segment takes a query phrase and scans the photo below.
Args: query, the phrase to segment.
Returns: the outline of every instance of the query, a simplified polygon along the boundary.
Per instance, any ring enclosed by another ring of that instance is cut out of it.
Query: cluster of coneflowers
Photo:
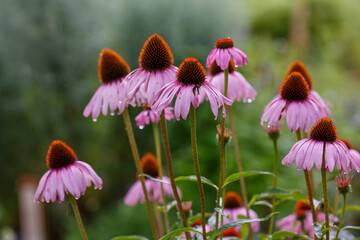
[[[277,96],[266,106],[261,122],[275,145],[274,173],[250,171],[243,171],[236,131],[231,105],[236,101],[251,102],[255,99],[257,92],[236,69],[248,63],[247,55],[235,46],[230,38],[217,40],[206,61],[208,72],[196,58],[190,57],[185,59],[178,68],[174,66],[173,54],[164,39],[157,34],[153,34],[145,42],[139,57],[139,67],[131,72],[129,65],[119,54],[110,49],[103,49],[100,54],[98,68],[99,78],[102,83],[84,110],[83,115],[96,121],[100,114],[122,115],[136,169],[137,179],[124,198],[125,205],[133,206],[145,202],[154,239],[182,238],[189,239],[215,239],[220,238],[239,239],[254,238],[253,233],[260,231],[260,222],[270,220],[267,239],[276,239],[275,235],[320,239],[324,237],[329,240],[329,232],[336,233],[336,240],[339,235],[344,214],[346,196],[350,189],[350,182],[352,178],[347,175],[351,169],[360,170],[360,154],[354,150],[348,140],[338,140],[335,125],[328,117],[330,113],[329,106],[312,88],[312,80],[304,64],[296,60],[289,68]],[[265,217],[259,218],[257,213],[250,208],[254,202],[260,204],[264,202],[255,196],[248,202],[245,177],[260,174],[272,174],[274,178],[273,187],[277,191],[277,144],[281,123],[284,118],[290,131],[297,133],[298,141],[282,161],[283,166],[295,163],[298,169],[303,169],[308,193],[296,203],[295,213],[275,222],[281,231],[276,233],[273,232],[276,208],[281,202],[276,193],[270,193],[271,214]],[[89,165],[78,160],[74,151],[62,141],[56,139],[50,145],[46,160],[49,170],[41,179],[34,198],[34,202],[64,202],[65,194],[69,196],[83,239],[87,239],[76,201],[93,182],[96,188],[102,189],[102,180]],[[204,101],[209,101],[212,112],[217,119],[219,108],[222,108],[221,123],[217,127],[217,137],[220,144],[219,175],[218,186],[201,175],[196,136],[196,110]],[[196,176],[175,177],[166,120],[186,120],[189,114],[193,161]],[[139,107],[144,110],[134,119],[139,129],[152,124],[154,134],[155,154],[145,153],[141,158],[137,146],[128,109],[130,107]],[[342,172],[336,179],[336,184],[344,200],[340,221],[334,214],[329,214],[329,206],[327,193],[326,172],[333,172],[336,168]],[[199,190],[201,211],[200,215],[192,215],[192,202],[183,202],[181,191],[175,183],[182,180],[197,181]],[[226,165],[225,149],[231,138],[234,145],[238,171],[228,176]],[[216,189],[217,195],[213,213],[205,213],[205,196],[202,184],[208,184]],[[321,171],[323,183],[323,210],[315,199],[315,187],[312,170],[315,164],[316,169]],[[241,194],[234,192],[226,192],[226,185],[240,180]],[[179,222],[175,225],[169,221],[168,214],[173,205],[178,212]],[[168,173],[168,177],[162,163],[161,140],[163,145]],[[313,228],[320,224],[322,237]],[[227,115],[230,129],[225,128]],[[175,200],[169,204],[169,198]],[[128,239],[120,237],[116,239]]]

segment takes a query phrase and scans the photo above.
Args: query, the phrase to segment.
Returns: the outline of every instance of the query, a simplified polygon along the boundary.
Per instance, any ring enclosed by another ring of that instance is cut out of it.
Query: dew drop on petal
[[[251,99],[247,99],[247,102],[250,103],[254,100]]]
[[[111,112],[110,115],[113,116],[116,114],[113,112]]]
[[[95,118],[92,119],[93,122],[97,122],[97,119]]]
[[[139,127],[140,130],[144,129],[144,127],[145,126],[141,125]]]
[[[122,101],[119,101],[119,104],[122,104]]]

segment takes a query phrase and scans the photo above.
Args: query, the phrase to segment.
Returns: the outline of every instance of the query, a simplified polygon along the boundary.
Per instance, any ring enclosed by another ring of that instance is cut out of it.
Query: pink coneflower
[[[347,176],[349,175],[344,176],[344,173],[342,173],[337,176],[336,175],[335,181],[336,187],[337,185],[338,191],[342,194],[348,194],[346,193],[351,192],[351,186],[350,184],[353,177],[354,176]]]
[[[236,239],[241,238],[241,234],[234,228],[230,228],[232,229],[228,229],[224,231],[223,230],[222,236],[223,234],[224,239]]]
[[[235,192],[231,191],[226,193],[224,201],[224,210],[223,212],[225,216],[229,216],[230,221],[234,221],[239,220],[238,216],[247,216],[246,209],[243,205],[241,197]],[[252,228],[256,233],[260,230],[260,226],[259,222],[254,222],[250,224]],[[249,209],[249,217],[250,219],[254,219],[258,218],[258,216],[255,211]],[[224,218],[224,224],[228,223],[229,221],[227,218]],[[235,229],[239,231],[241,227],[240,226],[235,228]]]
[[[216,64],[223,70],[227,69],[231,58],[232,57],[236,66],[243,66],[243,65],[248,63],[248,59],[245,53],[243,52],[239,49],[234,47],[234,43],[232,39],[228,38],[224,39],[220,39],[216,41],[215,45],[215,49],[212,50],[209,55],[206,62],[206,67],[209,68],[212,62],[216,61]]]
[[[148,103],[150,106],[154,101],[154,96],[164,85],[174,80],[176,75],[177,67],[173,66],[174,58],[171,50],[163,38],[157,34],[153,34],[145,42],[139,56],[139,68],[130,73],[126,79],[127,91],[128,91],[127,96],[130,101],[136,95],[138,91],[142,91],[145,95]]]
[[[130,68],[126,61],[118,54],[114,51],[110,49],[103,49],[100,54],[98,65],[98,72],[99,78],[102,84],[95,93],[88,104],[83,111],[83,115],[88,118],[91,114],[91,118],[96,122],[101,110],[103,115],[107,115],[108,111],[108,108],[110,108],[110,114],[114,115],[116,110],[119,109],[119,113],[123,113],[122,112],[126,106],[125,99],[121,100],[121,96],[124,96],[124,88],[122,84],[123,79],[127,76],[130,71]]]
[[[179,120],[181,115],[184,120],[185,120],[189,112],[191,103],[196,108],[200,105],[199,96],[203,94],[208,97],[212,111],[216,120],[218,113],[218,109],[225,104],[231,105],[232,101],[225,97],[210,83],[206,79],[206,74],[205,70],[199,61],[195,58],[189,57],[182,62],[176,74],[176,80],[165,85],[156,95],[155,99],[156,99],[155,103],[151,108],[155,110],[161,111],[170,105],[175,95],[177,95],[177,97],[174,108],[175,119]]]
[[[127,205],[132,206],[136,205],[138,202],[145,203],[145,197],[140,180],[137,180],[131,187],[128,191],[124,199],[124,203]],[[150,153],[146,153],[141,159],[141,165],[143,173],[155,178],[159,179],[159,174],[158,163],[157,159],[154,155]],[[148,192],[148,196],[150,201],[155,202],[162,203],[163,201],[161,193],[161,186],[160,182],[155,181],[151,179],[145,178],[145,182],[146,188]],[[174,198],[172,189],[170,185],[170,180],[169,178],[163,175],[162,180],[169,183],[169,184],[163,184],[164,194]],[[178,189],[178,192],[181,197],[180,189]]]
[[[310,206],[307,202],[300,200],[296,203],[295,209],[295,213],[288,216],[276,222],[276,226],[279,227],[281,231],[288,231],[293,232],[298,234],[307,234],[311,237],[314,238],[313,222],[312,214],[311,213]],[[317,219],[320,223],[325,221],[325,216],[324,212],[316,211]],[[333,216],[335,215],[329,214],[330,221],[338,221],[337,217]],[[302,221],[306,233],[302,232]]]
[[[144,110],[139,114],[135,117],[136,124],[140,129],[144,128],[145,125],[149,125],[151,123],[158,123],[160,120],[160,116],[161,112],[153,110],[146,104],[144,107]],[[174,116],[172,112],[173,108],[172,107],[168,107],[164,109],[164,113],[165,117],[166,120],[170,120],[174,118]]]
[[[301,74],[297,72],[293,72],[284,80],[280,88],[279,93],[265,108],[264,112],[261,118],[261,125],[268,121],[268,126],[276,125],[285,115],[288,127],[291,132],[294,132],[298,130],[302,131],[303,130],[308,131],[313,124],[323,117],[326,117],[326,111],[322,105],[311,95],[309,85]]]
[[[277,140],[279,138],[280,134],[280,130],[282,126],[282,124],[283,123],[279,122],[277,124],[269,126],[265,126],[265,125],[262,126],[264,130],[268,133],[269,138],[273,140]]]
[[[353,149],[353,147],[351,143],[348,139],[342,138],[338,139],[343,142],[348,147],[350,155],[352,156],[353,162],[349,162],[348,165],[349,170],[352,169],[359,169],[360,167],[360,154],[357,150]]]
[[[332,172],[335,166],[342,169],[344,172],[348,171],[348,162],[354,164],[354,160],[349,153],[348,149],[344,143],[337,139],[337,133],[336,128],[332,121],[328,118],[321,118],[312,128],[310,134],[310,138],[302,139],[296,143],[282,161],[282,165],[291,165],[296,159],[296,165],[298,169],[302,168],[305,170],[311,170],[314,164],[319,171],[322,165],[323,148],[325,143],[325,167],[328,171]]]
[[[241,73],[237,72],[235,66],[234,61],[230,60],[228,68],[229,68],[228,81],[228,87],[227,96],[230,100],[235,101],[252,102],[255,98],[257,94],[256,90],[248,83]],[[224,72],[216,63],[215,61],[211,63],[209,70],[208,81],[214,85],[223,95],[224,93]]]
[[[60,203],[64,201],[65,194],[70,194],[77,199],[82,195],[84,195],[87,187],[91,186],[92,181],[95,189],[102,189],[102,181],[89,164],[79,161],[73,149],[63,142],[59,140],[55,140],[50,145],[47,155],[46,162],[49,169],[41,178],[34,197],[34,202],[55,202],[56,200]]]
[[[297,60],[290,65],[285,76],[287,76],[293,72],[297,72],[301,73],[304,78],[308,84],[310,89],[310,93],[308,94],[312,95],[315,100],[320,104],[321,104],[327,115],[330,115],[331,113],[329,109],[330,104],[323,100],[317,92],[313,90],[313,84],[312,79],[306,67],[301,61]]]

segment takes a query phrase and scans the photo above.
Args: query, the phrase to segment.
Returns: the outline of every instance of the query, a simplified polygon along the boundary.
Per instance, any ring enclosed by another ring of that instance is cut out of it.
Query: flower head
[[[174,58],[171,50],[163,38],[159,35],[155,33],[148,38],[145,42],[139,56],[139,68],[130,73],[126,79],[126,88],[128,101],[131,102],[140,90],[142,95],[144,95],[146,100],[149,105],[153,105],[155,94],[166,84],[174,80],[177,69],[173,64],[174,62]]]
[[[124,88],[122,83],[123,79],[127,76],[130,71],[130,68],[126,61],[118,54],[114,51],[110,49],[103,49],[100,54],[98,65],[98,75],[100,80],[102,84],[95,93],[88,104],[85,108],[83,114],[86,118],[87,117],[91,116],[95,122],[100,114],[100,110],[106,116],[108,112],[109,107],[112,116],[118,108],[121,114],[125,107],[125,100],[121,100],[124,94]]]
[[[343,142],[348,148],[350,155],[352,156],[353,162],[349,162],[348,164],[348,168],[351,169],[360,169],[360,153],[356,150],[353,148],[352,144],[349,140],[344,138],[340,138],[339,140]]]
[[[298,201],[297,202],[295,206],[295,213],[297,217],[297,219],[302,220],[305,218],[308,211],[312,209],[311,208],[310,206],[307,202],[300,200]]]
[[[158,123],[160,120],[160,116],[161,112],[157,111],[151,110],[151,108],[146,105],[145,104],[144,110],[139,114],[135,117],[136,125],[141,129],[143,129],[145,125],[149,125],[151,123]],[[165,117],[166,120],[170,120],[174,118],[174,116],[172,112],[173,108],[172,107],[168,107],[164,109],[164,113]]]
[[[224,143],[226,144],[231,141],[231,135],[232,133],[230,129],[226,128],[224,130]],[[220,142],[221,132],[221,127],[219,123],[216,127],[217,127],[217,133],[216,138],[218,142]]]
[[[215,45],[215,49],[212,50],[209,55],[206,62],[206,67],[209,68],[212,62],[216,61],[216,64],[223,70],[224,70],[229,67],[229,62],[231,58],[232,57],[236,66],[243,66],[243,65],[248,63],[248,59],[245,53],[239,49],[234,47],[234,43],[232,39],[228,38],[224,38],[226,39],[220,39],[216,41]]]
[[[55,140],[50,145],[46,159],[46,163],[49,169],[41,178],[34,197],[34,202],[47,202],[54,201],[63,202],[64,200],[65,194],[71,194],[77,199],[82,195],[84,195],[87,187],[91,186],[92,181],[95,189],[102,189],[102,180],[94,171],[90,165],[84,162],[78,160],[76,155],[72,148],[71,148],[65,143],[59,140]]]
[[[153,110],[161,111],[170,105],[173,99],[177,94],[177,99],[175,103],[174,109],[175,119],[180,120],[180,114],[185,121],[190,109],[190,103],[196,108],[200,105],[199,97],[202,93],[209,98],[211,109],[214,114],[216,120],[218,112],[218,109],[225,104],[231,105],[232,101],[223,96],[213,85],[206,80],[206,72],[198,60],[191,57],[185,59],[180,65],[176,75],[178,79],[165,85],[156,95],[155,99],[156,99],[155,103],[152,107]]]
[[[313,124],[323,117],[326,117],[326,110],[314,97],[310,92],[310,89],[308,84],[300,72],[293,72],[289,75],[288,75],[281,85],[278,96],[273,99],[265,108],[264,112],[261,119],[261,125],[268,121],[268,126],[276,125],[280,120],[286,116],[286,120],[289,130],[293,132],[300,130],[308,131]]]
[[[227,97],[231,100],[235,101],[252,102],[255,98],[257,94],[256,90],[249,84],[242,74],[236,71],[235,65],[233,60],[231,59],[228,67],[229,71],[228,78],[228,86]],[[224,72],[216,63],[216,61],[213,61],[210,66],[209,70],[208,81],[214,85],[223,95],[224,93]]]
[[[263,128],[268,134],[269,138],[273,140],[277,140],[279,138],[280,134],[280,130],[282,126],[281,122],[278,122],[277,124],[270,126],[264,126],[263,124]]]
[[[351,192],[351,186],[350,184],[353,177],[354,176],[348,176],[347,174],[345,177],[343,171],[342,173],[338,175],[335,179],[335,183],[339,192],[339,193],[343,194],[347,194],[347,193]]]
[[[222,232],[224,238],[225,237],[232,237],[241,238],[241,234],[236,230],[234,229],[236,228],[230,228],[232,229],[228,229]]]
[[[342,169],[344,171],[348,171],[349,162],[354,164],[354,160],[350,155],[346,145],[341,141],[337,139],[337,133],[334,123],[328,118],[321,118],[312,128],[310,134],[310,138],[302,139],[296,143],[282,161],[282,165],[291,165],[296,159],[296,165],[298,169],[302,168],[305,170],[311,170],[314,164],[318,170],[321,170],[323,153],[325,150],[325,167],[328,171],[332,172],[335,166]]]
[[[138,179],[131,187],[124,198],[124,202],[126,205],[133,206],[139,202],[141,203],[145,203],[145,195],[144,195],[140,179]],[[141,159],[141,166],[143,173],[148,175],[154,178],[159,179],[159,167],[157,159],[154,155],[150,153],[146,153]],[[150,201],[155,202],[162,203],[163,201],[161,193],[161,183],[153,180],[149,178],[145,178],[145,185],[148,192],[148,196]],[[165,195],[172,196],[170,197],[174,198],[172,189],[170,185],[170,179],[163,175],[161,179],[168,183],[163,183],[163,187]],[[181,196],[180,188],[178,190],[179,196]]]

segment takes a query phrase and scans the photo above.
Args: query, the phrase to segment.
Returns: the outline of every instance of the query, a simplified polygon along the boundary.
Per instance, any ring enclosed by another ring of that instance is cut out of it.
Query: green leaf
[[[165,210],[164,206],[157,206],[157,209],[161,211],[162,212],[169,212],[169,210],[175,206],[177,202],[175,201],[177,200],[175,200],[171,202],[166,205],[166,209]]]
[[[229,229],[248,223],[265,221],[269,219],[272,215],[276,214],[277,213],[272,213],[267,216],[263,218],[253,219],[242,219],[230,222],[224,225],[215,232],[209,237],[209,240],[217,239],[215,238],[222,232],[228,229]]]
[[[180,228],[175,230],[171,232],[170,232],[163,236],[160,240],[164,240],[168,239],[173,236],[176,236],[182,233],[183,232],[194,232],[199,234],[203,234],[202,233],[192,228]]]
[[[273,205],[266,201],[262,200],[258,201],[257,201],[252,204],[253,205],[264,205],[270,208],[274,207],[273,206]]]
[[[256,200],[257,200],[259,195],[257,194],[253,195],[253,196],[249,202],[248,204],[249,206],[249,209]]]
[[[280,239],[282,239],[282,237],[290,236],[299,238],[300,239],[312,240],[311,239],[309,236],[295,233],[294,232],[286,231],[281,231],[273,233],[271,239],[275,240]]]
[[[272,188],[274,189],[270,189],[268,192],[262,193],[259,195],[259,199],[268,198],[272,198],[274,197],[282,201],[289,199],[296,199],[294,200],[306,199],[306,196],[302,194],[299,190],[296,190],[290,191],[278,188]]]
[[[360,213],[360,206],[354,205],[349,205],[345,207],[345,210],[348,211],[359,211]]]
[[[170,186],[170,182],[169,182],[155,178],[147,174],[143,174],[145,173],[137,175],[139,176],[143,176],[152,180],[158,182],[166,184],[169,184]]]
[[[133,235],[131,236],[120,236],[110,239],[113,240],[148,240],[148,238],[141,236]]]
[[[351,229],[360,230],[360,226],[346,226],[342,228],[341,227],[341,231],[347,229]]]
[[[248,176],[259,175],[274,175],[274,174],[270,172],[258,171],[243,171],[245,172],[241,172],[233,174],[227,177],[223,184],[222,188],[223,188],[230,183],[231,183],[240,179]]]
[[[195,175],[191,175],[189,176],[182,176],[175,178],[175,182],[182,181],[190,181],[197,182],[197,177]],[[218,189],[218,187],[210,180],[202,176],[201,177],[201,182],[208,185],[214,187],[217,191]]]

